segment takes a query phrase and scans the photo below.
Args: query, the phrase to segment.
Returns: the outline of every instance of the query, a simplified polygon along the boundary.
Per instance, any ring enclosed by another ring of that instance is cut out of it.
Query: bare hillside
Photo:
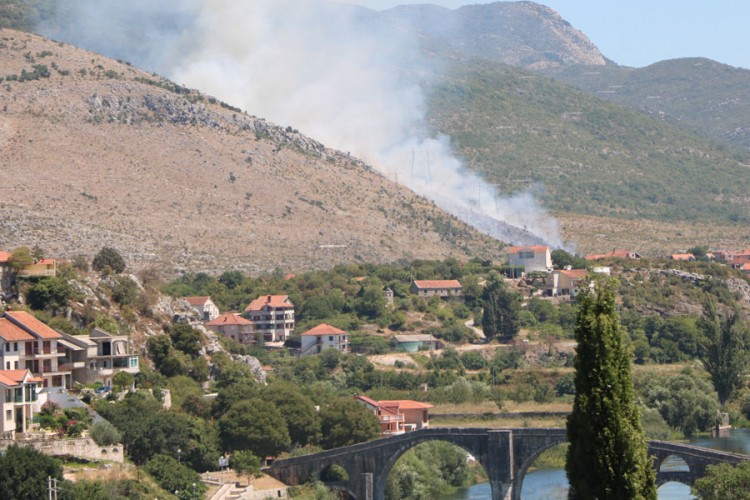
[[[380,176],[356,158],[327,148],[289,128],[283,129],[200,94],[105,57],[26,33],[0,29],[0,162],[3,176],[0,185],[0,249],[39,243],[51,256],[92,255],[104,244],[119,248],[132,264],[159,263],[167,270],[183,269],[215,271],[233,268],[256,272],[277,268],[300,270],[355,261],[385,262],[401,258],[497,257],[501,244],[476,232],[424,199]]]

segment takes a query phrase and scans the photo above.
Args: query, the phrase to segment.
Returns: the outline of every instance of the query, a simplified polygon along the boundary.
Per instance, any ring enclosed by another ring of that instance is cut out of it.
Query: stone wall
[[[120,463],[124,463],[124,454],[123,445],[119,444],[107,446],[99,446],[90,438],[82,438],[56,439],[38,439],[11,441],[5,440],[0,441],[0,450],[4,450],[12,444],[16,444],[20,446],[30,446],[44,454],[54,456],[61,456],[66,455],[73,456],[90,460],[105,460]]]

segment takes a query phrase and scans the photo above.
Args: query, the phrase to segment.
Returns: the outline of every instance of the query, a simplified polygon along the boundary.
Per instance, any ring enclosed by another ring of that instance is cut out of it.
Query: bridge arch
[[[520,500],[523,481],[529,469],[534,462],[544,451],[567,442],[567,436],[553,436],[528,449],[522,451],[524,452],[518,455],[526,458],[521,463],[515,474],[513,482],[512,494],[514,500]]]
[[[422,444],[435,441],[447,442],[460,448],[472,455],[483,468],[486,474],[490,476],[490,468],[488,463],[485,442],[487,434],[482,432],[481,436],[470,436],[448,432],[441,432],[437,429],[429,433],[423,433],[417,436],[413,434],[414,439],[405,440],[401,442],[397,448],[390,450],[388,458],[381,463],[381,467],[374,479],[374,498],[380,499],[384,498],[387,480],[394,465],[406,452]]]

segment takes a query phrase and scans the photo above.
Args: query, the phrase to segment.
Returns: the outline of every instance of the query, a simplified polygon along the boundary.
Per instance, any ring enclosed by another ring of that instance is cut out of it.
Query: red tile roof
[[[55,259],[47,258],[46,259],[42,259],[36,262],[36,264],[47,265],[55,265]]]
[[[508,254],[514,254],[518,253],[522,251],[526,251],[530,250],[535,253],[540,252],[545,252],[545,253],[549,250],[549,246],[544,246],[538,245],[540,246],[514,246],[508,247]]]
[[[294,306],[288,299],[288,295],[264,295],[254,300],[245,308],[245,312],[262,311],[264,307],[279,308],[293,308]]]
[[[189,305],[194,307],[201,306],[205,305],[208,300],[210,300],[210,296],[191,296],[189,297],[183,297],[183,300],[188,301]]]
[[[25,311],[5,311],[5,317],[7,317],[13,322],[24,327],[40,337],[44,339],[53,339],[62,338],[62,335],[54,330]]]
[[[236,325],[252,325],[252,322],[234,313],[226,313],[219,316],[213,320],[206,323],[206,326],[213,326]]]
[[[433,408],[433,405],[432,405],[411,400],[382,400],[378,403],[384,407],[392,408],[396,408],[400,411],[403,410],[426,409]]]
[[[422,289],[450,289],[461,288],[461,283],[457,280],[415,280],[414,283],[417,288]]]
[[[9,262],[11,255],[10,253],[4,251],[0,251],[0,263],[5,263]]]
[[[0,318],[0,338],[6,341],[21,341],[34,340],[34,337],[29,333],[6,318]]]
[[[561,270],[560,273],[572,279],[580,279],[587,276],[588,275],[588,271],[584,269],[576,269],[574,270]]]
[[[328,324],[323,323],[300,335],[305,336],[312,336],[335,335],[345,335],[348,333],[339,329]]]
[[[747,272],[750,271],[750,263],[746,263],[741,266],[740,270],[743,271]]]

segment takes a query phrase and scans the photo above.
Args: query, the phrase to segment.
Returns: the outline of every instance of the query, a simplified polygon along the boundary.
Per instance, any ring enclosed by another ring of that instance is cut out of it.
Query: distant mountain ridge
[[[454,10],[431,5],[411,5],[395,7],[380,13],[381,17],[407,25],[416,32],[422,41],[422,46],[433,50],[436,46],[454,57],[482,58],[532,70],[546,70],[574,65],[604,65],[608,62],[596,46],[581,32],[575,29],[555,11],[543,5],[527,1],[515,2],[499,2],[477,5],[466,5]]]

